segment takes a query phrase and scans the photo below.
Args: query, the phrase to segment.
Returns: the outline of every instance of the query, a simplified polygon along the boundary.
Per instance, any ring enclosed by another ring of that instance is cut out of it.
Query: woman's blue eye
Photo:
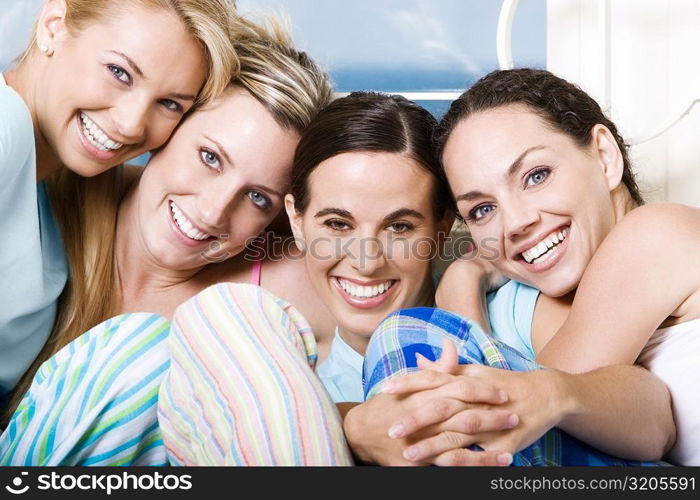
[[[128,72],[121,67],[116,65],[107,65],[108,68],[115,78],[124,83],[129,84],[131,83],[131,78]]]
[[[548,168],[542,168],[544,169],[539,169],[532,172],[527,176],[526,181],[526,186],[531,186],[540,184],[546,180],[550,172]]]
[[[468,215],[467,220],[472,221],[477,221],[484,218],[490,214],[494,209],[495,211],[495,206],[486,204],[487,205],[481,205],[476,207],[470,211]]]
[[[271,204],[270,200],[266,196],[259,192],[255,191],[248,192],[248,196],[253,202],[256,206],[262,209],[266,209],[270,208]]]
[[[211,151],[204,149],[200,150],[200,156],[201,160],[204,164],[206,166],[215,170],[221,170],[221,164],[219,158],[216,154]]]

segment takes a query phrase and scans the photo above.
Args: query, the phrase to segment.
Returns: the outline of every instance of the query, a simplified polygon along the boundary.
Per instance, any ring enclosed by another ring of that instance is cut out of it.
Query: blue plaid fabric
[[[431,308],[413,308],[395,312],[386,318],[375,331],[368,346],[364,363],[363,382],[366,400],[380,392],[382,385],[390,378],[418,370],[415,355],[419,353],[431,360],[439,359],[443,339],[450,338],[456,344],[460,364],[476,363],[502,369],[517,371],[528,371],[544,368],[517,351],[488,335],[476,324],[450,312]],[[591,447],[562,431],[556,428],[549,431],[532,445],[514,455],[513,466],[653,466],[661,463],[627,461],[610,456]]]

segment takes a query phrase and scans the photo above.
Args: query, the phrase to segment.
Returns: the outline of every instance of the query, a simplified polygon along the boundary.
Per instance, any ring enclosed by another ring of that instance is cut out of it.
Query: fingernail
[[[389,429],[388,434],[390,438],[398,438],[403,436],[405,432],[405,426],[401,423],[399,423],[394,425]]]
[[[508,424],[510,428],[513,428],[518,425],[519,419],[519,418],[517,414],[511,414],[508,419]]]
[[[502,390],[499,393],[499,398],[501,402],[505,402],[508,400],[508,396],[506,392]]]
[[[497,462],[498,464],[503,466],[507,466],[511,464],[513,460],[513,456],[509,453],[502,453],[497,456]]]
[[[421,361],[426,362],[424,361],[429,361],[426,357],[419,353],[415,353],[416,361],[418,363],[420,363]]]
[[[412,461],[416,459],[418,455],[418,451],[417,447],[410,447],[403,451],[403,457],[408,460]]]

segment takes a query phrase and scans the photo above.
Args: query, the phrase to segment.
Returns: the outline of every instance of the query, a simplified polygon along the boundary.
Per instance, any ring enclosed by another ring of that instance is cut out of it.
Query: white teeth
[[[82,129],[85,136],[92,145],[102,151],[109,151],[121,148],[123,144],[112,140],[85,114],[81,112],[80,114],[80,118],[83,125]]]
[[[523,258],[529,263],[542,260],[547,255],[552,248],[556,247],[559,243],[565,239],[569,231],[568,227],[563,230],[556,233],[551,234],[537,245],[522,253]]]
[[[171,201],[170,204],[171,209],[175,222],[185,235],[191,239],[199,241],[209,238],[209,235],[196,229],[175,203]]]
[[[342,287],[348,294],[358,298],[371,298],[385,293],[392,285],[393,281],[390,280],[382,284],[374,286],[363,286],[352,284],[342,279],[338,279],[338,281]]]
[[[535,248],[538,254],[542,254],[546,252],[549,249],[544,241],[541,241]]]

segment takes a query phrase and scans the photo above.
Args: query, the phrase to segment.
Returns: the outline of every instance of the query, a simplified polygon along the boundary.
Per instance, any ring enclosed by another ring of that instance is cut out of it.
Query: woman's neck
[[[37,92],[36,88],[41,79],[37,62],[31,54],[27,59],[14,68],[4,73],[6,83],[18,93],[29,110],[33,124],[36,153],[36,174],[37,182],[41,182],[58,169],[62,167],[61,161],[45,139],[41,129],[41,122],[37,108]]]
[[[115,243],[115,256],[120,295],[119,311],[125,306],[144,304],[148,306],[147,302],[157,301],[162,304],[174,292],[180,291],[204,266],[189,270],[174,270],[163,267],[148,250],[145,242],[142,237],[143,231],[139,224],[138,213],[139,208],[138,181],[123,199],[118,213]],[[170,304],[165,304],[159,309],[171,309]]]
[[[624,216],[639,205],[638,203],[634,201],[627,188],[624,184],[620,184],[617,188],[615,188],[611,194],[613,209],[613,221],[614,225],[620,222]]]
[[[435,307],[435,287],[432,280],[432,269],[431,274],[427,277],[425,281],[422,289],[416,300],[415,305],[410,307]]]
[[[364,356],[369,342],[369,336],[351,332],[338,325],[337,330],[338,334],[344,342],[350,346],[354,350],[363,356]]]
[[[342,340],[359,353],[364,356],[371,337],[371,335],[351,332],[338,325],[338,333]],[[434,307],[434,303],[435,289],[431,277],[428,276],[420,292],[413,303],[405,305],[403,308],[416,307]]]

